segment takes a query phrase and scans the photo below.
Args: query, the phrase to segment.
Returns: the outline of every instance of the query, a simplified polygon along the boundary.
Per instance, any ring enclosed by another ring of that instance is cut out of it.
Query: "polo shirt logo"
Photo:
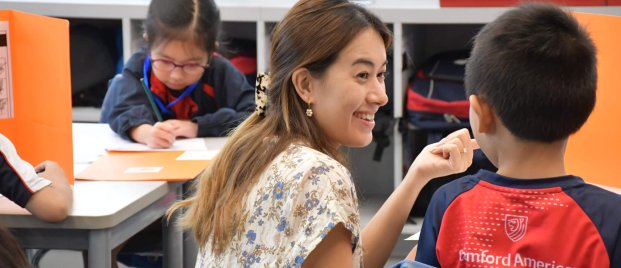
[[[527,228],[528,216],[521,216],[506,214],[505,217],[505,232],[509,239],[516,242],[523,238],[526,232]]]

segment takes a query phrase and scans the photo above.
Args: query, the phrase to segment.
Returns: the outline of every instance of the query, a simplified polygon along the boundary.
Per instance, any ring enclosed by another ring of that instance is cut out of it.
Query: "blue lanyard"
[[[187,96],[194,90],[200,81],[200,79],[196,82],[187,87],[182,93],[182,94],[170,103],[166,105],[164,105],[161,99],[151,91],[150,84],[149,86],[148,72],[151,62],[150,56],[151,55],[147,54],[144,63],[143,68],[143,72],[144,82],[147,88],[149,93],[153,98],[162,112],[168,115],[175,116],[174,112],[169,109],[174,105]]]

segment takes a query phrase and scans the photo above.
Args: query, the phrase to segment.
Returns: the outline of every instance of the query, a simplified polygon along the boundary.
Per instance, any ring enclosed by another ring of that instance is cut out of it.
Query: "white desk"
[[[5,198],[0,198],[0,222],[14,231],[24,248],[84,250],[88,250],[90,268],[111,267],[111,250],[164,215],[166,210],[181,194],[182,183],[171,183],[155,181],[141,182],[119,181],[78,181],[74,185],[74,199],[73,208],[68,218],[63,222],[54,224],[40,221],[25,210]],[[75,173],[76,173],[103,152],[104,144],[100,139],[111,132],[106,124],[73,124]],[[182,267],[183,236],[178,227],[163,224],[164,236],[164,267]]]
[[[24,209],[16,205],[4,197],[0,198],[0,222],[11,229],[25,248],[84,250],[88,250],[88,267],[111,267],[111,250],[162,216],[166,210],[177,198],[181,183],[174,184],[163,182],[113,182],[91,181],[76,181],[74,187],[74,200],[73,209],[67,219],[63,222],[54,224],[41,221],[31,215]],[[181,267],[182,259],[182,238],[181,233],[176,227],[163,224],[165,236],[164,241],[165,267]]]

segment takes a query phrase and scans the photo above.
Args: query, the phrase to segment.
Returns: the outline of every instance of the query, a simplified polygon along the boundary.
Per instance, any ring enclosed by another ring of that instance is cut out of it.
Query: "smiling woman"
[[[386,50],[391,45],[391,33],[378,18],[362,7],[345,0],[301,0],[291,9],[273,31],[270,65],[271,75],[257,80],[264,82],[257,87],[258,109],[232,133],[223,149],[196,181],[194,196],[171,207],[170,213],[181,208],[186,208],[181,224],[192,229],[200,245],[197,267],[215,266],[230,267],[298,267],[302,265],[309,267],[357,267],[362,266],[379,267],[386,261],[398,237],[417,194],[425,183],[431,178],[465,170],[472,158],[472,146],[466,130],[457,132],[438,144],[431,145],[422,152],[401,185],[365,229],[361,231],[357,194],[345,158],[339,150],[342,146],[361,147],[371,143],[375,112],[389,101],[385,92]],[[461,154],[464,147],[468,153]]]

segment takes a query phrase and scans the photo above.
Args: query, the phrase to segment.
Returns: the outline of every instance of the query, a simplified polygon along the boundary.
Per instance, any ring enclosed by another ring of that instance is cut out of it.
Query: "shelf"
[[[146,16],[147,7],[150,2],[149,0],[57,0],[3,0],[0,4],[0,9],[12,9],[42,15],[58,17],[85,18],[117,19],[128,18],[142,18]]]
[[[92,107],[73,107],[72,110],[72,120],[73,122],[94,123],[99,122],[101,110],[100,108]]]
[[[387,23],[487,23],[509,8],[507,7],[459,7],[441,8],[438,0],[371,0],[367,1],[357,1],[372,11]],[[93,18],[140,19],[145,18],[150,0],[144,0],[3,0],[0,4],[0,9],[14,9],[37,14],[61,17],[86,18]],[[272,22],[279,21],[296,1],[292,0],[265,0],[261,1],[247,0],[220,0],[216,1],[221,11],[221,20],[226,21],[253,21]],[[613,15],[621,15],[621,6],[599,6],[595,7],[568,7],[574,11]]]

